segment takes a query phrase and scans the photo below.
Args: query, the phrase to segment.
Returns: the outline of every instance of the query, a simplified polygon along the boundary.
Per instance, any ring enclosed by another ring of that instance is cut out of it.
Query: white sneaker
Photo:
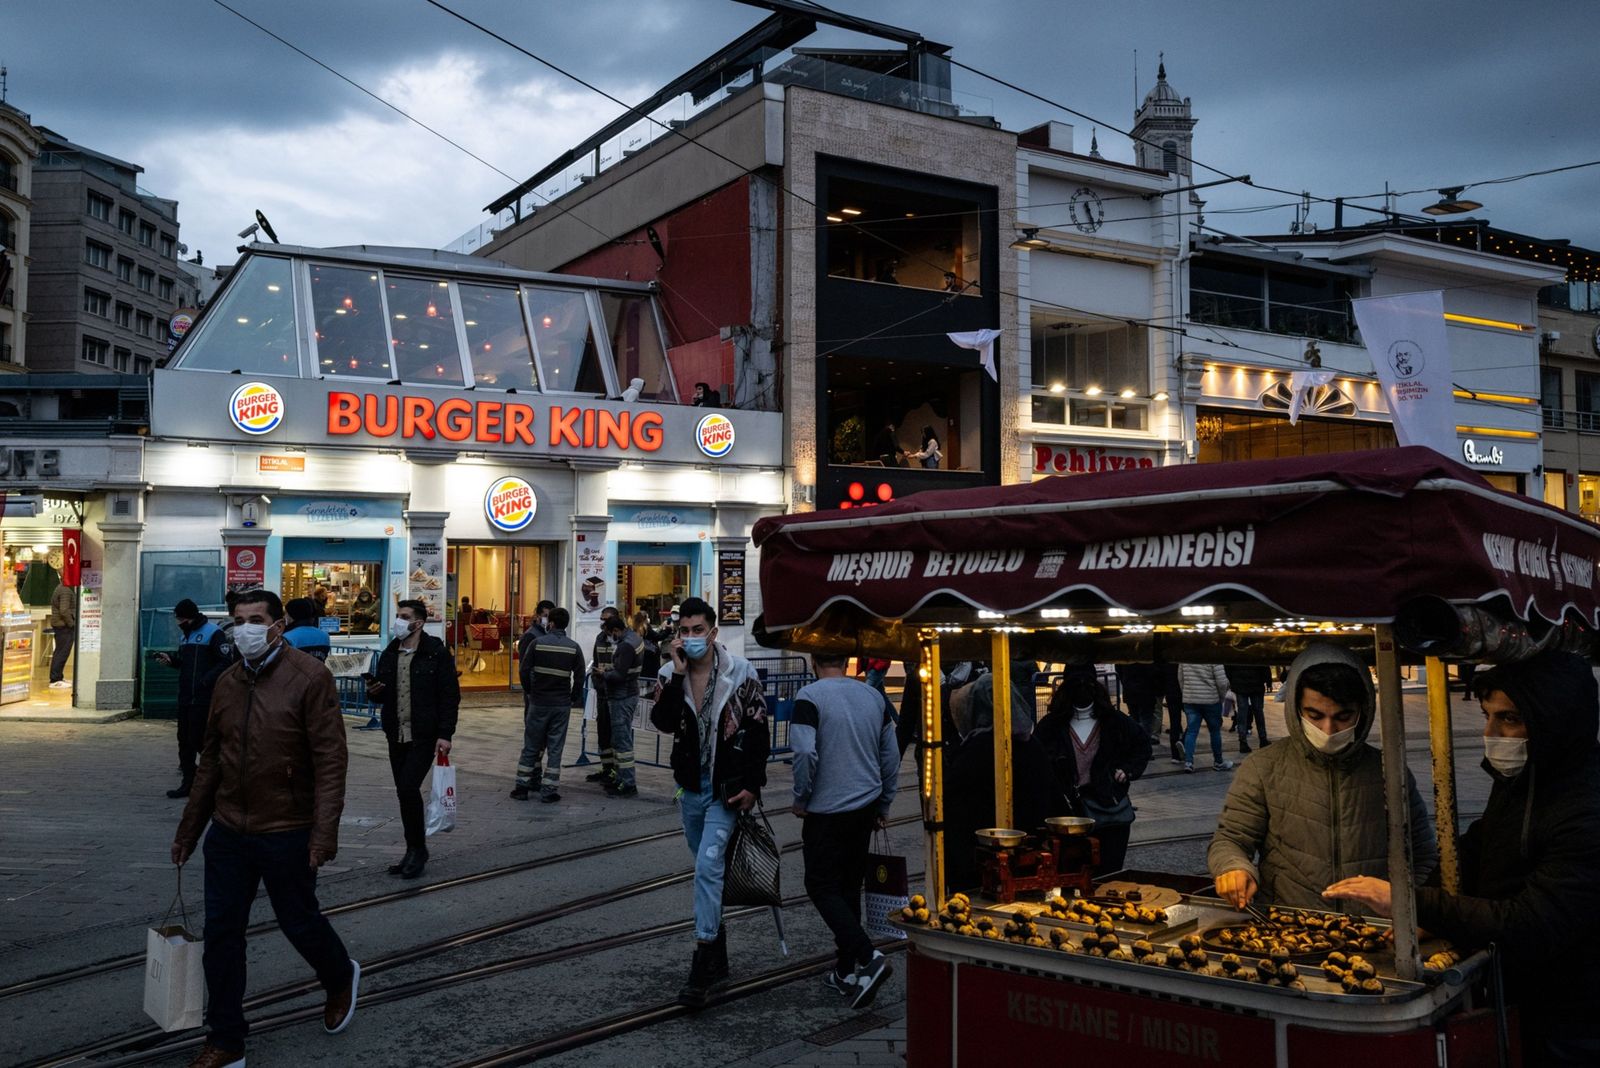
[[[1221,761],[1214,764],[1214,770],[1219,772],[1230,771],[1234,766],[1232,761]]]
[[[885,954],[875,950],[873,956],[869,963],[859,967],[854,974],[856,992],[851,1003],[851,1008],[865,1008],[872,1002],[879,988],[893,973]]]
[[[69,689],[73,686],[71,682],[64,680],[60,680],[49,683],[49,688],[54,689]]]

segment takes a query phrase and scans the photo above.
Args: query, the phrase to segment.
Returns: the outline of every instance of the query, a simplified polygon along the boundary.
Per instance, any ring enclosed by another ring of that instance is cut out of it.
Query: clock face
[[[1104,222],[1104,209],[1101,197],[1088,187],[1080,187],[1073,195],[1070,201],[1070,216],[1075,227],[1085,233],[1092,233],[1098,230]]]

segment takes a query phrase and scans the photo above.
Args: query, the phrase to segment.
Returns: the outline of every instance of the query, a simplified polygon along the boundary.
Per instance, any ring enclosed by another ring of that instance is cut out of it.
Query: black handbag
[[[758,815],[745,811],[737,814],[727,847],[723,900],[724,907],[763,906],[781,907],[783,901],[780,884],[780,855],[771,826],[762,810]]]

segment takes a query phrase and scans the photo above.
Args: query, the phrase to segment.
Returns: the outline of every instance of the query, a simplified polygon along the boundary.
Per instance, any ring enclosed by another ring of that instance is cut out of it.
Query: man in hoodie
[[[1600,944],[1600,851],[1595,832],[1600,823],[1600,695],[1590,663],[1572,654],[1552,652],[1477,674],[1473,684],[1485,717],[1483,767],[1493,781],[1485,811],[1459,841],[1461,893],[1446,893],[1435,878],[1417,891],[1417,924],[1470,950],[1496,943],[1502,956],[1507,999],[1520,1010],[1524,1065],[1600,1065],[1600,968],[1587,948]],[[1355,901],[1368,912],[1391,915],[1391,888],[1382,878],[1362,874],[1327,887],[1328,899]]]
[[[669,645],[670,662],[662,667],[660,693],[650,712],[654,729],[674,736],[670,762],[679,791],[680,810],[687,844],[696,858],[693,892],[696,943],[688,981],[678,995],[684,1003],[696,1008],[705,1005],[714,986],[727,980],[726,932],[722,924],[722,893],[726,864],[726,847],[737,814],[754,806],[766,781],[769,728],[761,681],[751,663],[717,642],[717,613],[705,600],[693,596],[681,603],[678,634]]]
[[[1381,752],[1365,742],[1374,720],[1375,702],[1370,672],[1361,660],[1341,648],[1319,642],[1295,659],[1285,685],[1287,737],[1243,762],[1229,790],[1207,857],[1218,895],[1240,909],[1258,895],[1275,905],[1314,909],[1327,908],[1321,892],[1339,880],[1368,872],[1387,877],[1388,839]],[[1439,857],[1434,830],[1410,771],[1406,772],[1414,867],[1420,879],[1433,871]]]

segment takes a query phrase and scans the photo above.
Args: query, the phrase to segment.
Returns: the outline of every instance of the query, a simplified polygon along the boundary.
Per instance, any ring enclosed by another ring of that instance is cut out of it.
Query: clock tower
[[[1196,121],[1192,116],[1190,99],[1179,95],[1167,81],[1163,57],[1158,70],[1157,82],[1136,112],[1132,134],[1135,142],[1136,164],[1141,167],[1180,175],[1186,185],[1193,181],[1191,158],[1192,154],[1193,131]]]

